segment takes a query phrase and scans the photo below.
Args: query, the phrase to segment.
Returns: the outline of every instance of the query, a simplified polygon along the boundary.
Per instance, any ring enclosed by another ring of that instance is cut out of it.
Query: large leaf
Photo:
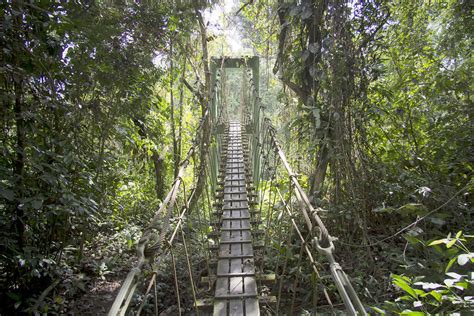
[[[414,298],[418,298],[418,296],[415,291],[402,277],[398,275],[392,274],[393,283]]]

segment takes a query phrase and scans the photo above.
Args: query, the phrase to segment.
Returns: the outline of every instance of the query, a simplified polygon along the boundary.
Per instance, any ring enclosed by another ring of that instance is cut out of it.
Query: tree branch
[[[249,1],[243,4],[235,14],[236,16],[246,7],[252,4],[253,4],[253,0],[249,0]]]
[[[382,28],[386,23],[390,16],[390,12],[388,12],[383,20],[379,26],[360,44],[357,50],[357,53],[361,53],[360,52],[375,36]]]
[[[185,78],[182,78],[182,81],[184,84],[192,94],[196,96],[200,101],[203,101],[204,98],[202,94],[191,86]]]
[[[280,80],[294,92],[295,92],[303,103],[306,103],[307,98],[307,94],[305,93],[301,87],[300,87],[295,83],[282,76],[281,78],[280,76]]]
[[[286,39],[287,35],[288,25],[285,18],[288,10],[286,7],[284,7],[283,1],[280,0],[279,3],[278,14],[281,30],[280,29],[279,40],[278,51],[277,56],[274,67],[273,68],[273,73],[276,74],[280,68],[281,62],[282,64],[284,46]]]

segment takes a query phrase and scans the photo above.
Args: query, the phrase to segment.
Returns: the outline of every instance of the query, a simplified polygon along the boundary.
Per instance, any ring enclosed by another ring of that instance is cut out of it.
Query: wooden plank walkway
[[[254,260],[254,252],[252,244],[251,221],[246,185],[245,166],[243,152],[240,122],[230,122],[224,184],[223,210],[221,220],[219,247],[217,267],[215,297],[213,315],[259,315],[259,308],[257,287]]]

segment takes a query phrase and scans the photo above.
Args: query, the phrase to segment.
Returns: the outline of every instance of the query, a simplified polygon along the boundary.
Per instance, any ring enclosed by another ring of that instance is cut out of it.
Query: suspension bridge
[[[259,59],[255,56],[238,58],[213,58],[210,65],[212,93],[189,150],[165,199],[144,231],[137,247],[137,262],[125,278],[108,315],[121,315],[160,314],[158,287],[159,283],[158,272],[166,260],[172,268],[171,278],[175,292],[176,310],[171,314],[213,315],[295,314],[296,290],[290,299],[285,299],[283,291],[284,283],[290,281],[295,289],[299,278],[288,278],[292,260],[286,255],[284,260],[276,262],[267,259],[277,251],[281,254],[284,244],[298,241],[300,248],[297,263],[307,262],[315,279],[312,291],[315,304],[326,303],[314,307],[315,313],[332,314],[343,312],[350,315],[366,315],[366,311],[350,281],[334,256],[334,240],[320,216],[323,210],[312,205],[290,165],[277,139],[275,130],[260,104],[259,91]],[[242,69],[241,97],[239,109],[231,114],[225,98],[226,80],[225,72],[229,67]],[[196,275],[197,265],[192,259],[203,249],[200,257],[205,257],[204,275]],[[326,285],[329,276],[339,295],[331,295]],[[186,188],[185,176],[193,176],[193,186]],[[271,242],[270,234],[277,237],[277,242]],[[195,250],[196,239],[203,243]],[[202,229],[189,230],[190,224]],[[196,223],[190,223],[191,212]],[[190,203],[197,206],[192,209]]]

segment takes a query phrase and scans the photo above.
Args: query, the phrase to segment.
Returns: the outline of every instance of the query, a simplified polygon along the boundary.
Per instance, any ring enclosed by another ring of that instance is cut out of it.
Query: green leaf
[[[426,293],[422,290],[418,289],[414,289],[415,292],[417,296],[424,294]]]
[[[21,301],[21,296],[19,294],[12,292],[7,292],[7,296],[11,298],[12,300],[17,301],[15,302]]]
[[[446,248],[450,249],[448,248],[450,248],[456,243],[457,239],[453,239],[451,240],[446,244]]]
[[[446,243],[448,242],[448,240],[444,238],[445,239],[441,239],[433,241],[428,244],[428,246],[431,246],[439,244]]]
[[[398,214],[407,215],[424,215],[428,212],[427,208],[423,204],[417,203],[409,203],[400,207],[396,210]]]
[[[382,315],[385,315],[386,313],[385,311],[379,308],[374,306],[370,306],[371,309],[375,312]]]
[[[442,295],[439,293],[433,290],[430,292],[428,293],[435,298],[438,302],[441,302],[442,300]]]
[[[418,316],[422,316],[426,315],[422,312],[407,310],[403,310],[405,311],[402,311],[401,315],[405,315]]]
[[[407,235],[409,234],[404,234],[403,236],[410,244],[415,245],[419,243],[423,244],[423,242],[415,237],[413,236]]]
[[[462,282],[457,282],[455,285],[458,287],[460,287],[464,289],[467,289],[468,287],[468,282],[466,281],[460,281]]]
[[[372,212],[377,213],[391,213],[396,210],[394,209],[396,208],[390,207],[385,207],[381,206],[379,207],[378,207],[372,210]]]
[[[403,280],[401,276],[396,275],[392,275],[393,281],[393,283],[399,287],[407,293],[414,298],[418,298],[418,296],[414,289],[404,280]]]
[[[459,239],[461,237],[462,233],[462,231],[458,231],[458,233],[456,235],[456,239]]]
[[[9,201],[13,201],[14,197],[14,192],[11,190],[0,188],[0,194],[1,196]]]
[[[37,210],[41,208],[43,204],[43,201],[38,199],[35,199],[31,201],[31,204],[33,208]]]
[[[440,218],[433,217],[428,219],[430,220],[430,221],[435,224],[441,226],[447,223],[446,222],[446,221]]]
[[[446,274],[457,259],[457,257],[453,257],[448,263],[445,270],[445,272]]]

